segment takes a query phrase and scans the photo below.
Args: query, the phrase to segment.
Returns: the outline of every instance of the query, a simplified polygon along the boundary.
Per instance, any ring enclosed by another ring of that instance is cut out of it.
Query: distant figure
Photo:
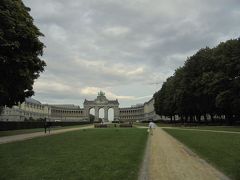
[[[47,132],[47,130],[49,134],[50,132],[52,123],[49,121],[48,123],[45,117],[44,124],[45,135]]]
[[[152,121],[150,122],[149,123],[149,129],[148,130],[151,135],[153,135],[153,130],[156,126],[156,124]]]
[[[48,124],[48,132],[50,133],[52,123],[50,122],[46,123]]]
[[[47,125],[48,125],[46,121],[44,123],[45,135],[47,131]]]

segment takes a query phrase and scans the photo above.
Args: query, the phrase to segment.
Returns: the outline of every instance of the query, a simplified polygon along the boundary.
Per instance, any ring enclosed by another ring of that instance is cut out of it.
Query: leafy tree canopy
[[[25,100],[25,97],[29,97],[34,94],[33,87],[34,80],[38,78],[40,73],[44,71],[45,62],[39,58],[43,53],[44,44],[40,42],[39,37],[43,35],[39,30],[33,23],[33,18],[29,15],[30,8],[26,7],[21,0],[1,0],[0,3],[0,106],[6,105],[10,107],[16,104]]]
[[[155,101],[155,110],[159,115],[172,116],[177,115],[186,117],[186,119],[196,117],[197,117],[199,121],[201,116],[206,116],[206,114],[212,115],[223,115],[232,121],[234,117],[240,117],[240,39],[235,39],[220,43],[217,47],[209,48],[208,47],[201,49],[195,54],[187,59],[183,67],[176,70],[174,75],[166,80],[163,84],[162,88],[154,95]]]

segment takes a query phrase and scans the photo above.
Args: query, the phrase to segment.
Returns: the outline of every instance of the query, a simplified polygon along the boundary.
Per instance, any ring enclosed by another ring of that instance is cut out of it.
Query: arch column
[[[92,108],[85,108],[87,109],[84,108],[85,117],[90,121],[90,109]]]
[[[115,120],[119,121],[120,120],[119,117],[120,112],[119,114],[119,108],[117,107],[112,108],[114,109],[114,122]]]
[[[108,107],[104,107],[104,121],[107,122],[108,122]]]
[[[99,108],[97,107],[95,107],[95,121],[99,121]]]

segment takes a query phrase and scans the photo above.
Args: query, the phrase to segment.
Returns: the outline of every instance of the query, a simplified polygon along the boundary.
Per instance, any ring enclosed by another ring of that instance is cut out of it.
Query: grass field
[[[201,157],[209,162],[223,172],[228,176],[233,179],[240,180],[240,134],[219,133],[213,132],[191,131],[176,129],[163,129],[167,132],[190,148],[195,152]]]
[[[36,128],[32,129],[28,129],[12,130],[4,131],[0,131],[0,137],[7,136],[16,135],[28,133],[40,132],[44,132],[44,128]],[[72,126],[56,127],[52,127],[51,130],[56,130],[60,129],[73,128],[87,126],[89,125],[74,125],[76,126]]]
[[[36,180],[41,179],[64,179],[73,180],[78,179],[85,180],[98,179],[131,180],[137,179],[139,169],[143,156],[147,138],[147,134],[146,130],[137,128],[129,129],[125,128],[119,129],[112,129],[89,129],[81,130],[55,135],[44,137],[35,138],[30,140],[0,145],[0,179],[3,180],[15,179],[13,180],[26,179],[32,179]]]
[[[138,122],[140,123],[135,122],[134,121],[133,126],[141,126],[148,127],[148,124],[150,123],[142,123]]]
[[[240,127],[238,126],[198,126],[194,127],[185,127],[183,128],[198,129],[207,130],[222,131],[227,131],[240,132]]]

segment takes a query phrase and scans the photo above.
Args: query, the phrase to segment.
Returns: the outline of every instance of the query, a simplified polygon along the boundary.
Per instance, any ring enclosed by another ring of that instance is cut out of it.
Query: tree
[[[195,54],[187,59],[183,67],[176,70],[174,75],[166,80],[163,84],[162,88],[154,95],[155,101],[155,110],[157,114],[171,116],[178,115],[187,122],[201,121],[201,117],[202,115],[207,122],[207,114],[210,115],[212,122],[214,122],[214,116],[225,117],[228,123],[233,123],[235,120],[240,118],[240,39],[236,39],[230,40],[221,43],[217,46],[213,48],[208,48],[208,47],[201,49]]]
[[[43,72],[46,65],[44,61],[39,58],[43,53],[44,44],[40,42],[39,37],[43,35],[39,30],[33,23],[33,18],[29,15],[30,8],[26,7],[21,0],[1,0],[0,3],[0,106],[6,106],[10,107],[24,101],[25,97],[29,97],[34,94],[33,87],[34,82],[39,76],[40,72]]]

